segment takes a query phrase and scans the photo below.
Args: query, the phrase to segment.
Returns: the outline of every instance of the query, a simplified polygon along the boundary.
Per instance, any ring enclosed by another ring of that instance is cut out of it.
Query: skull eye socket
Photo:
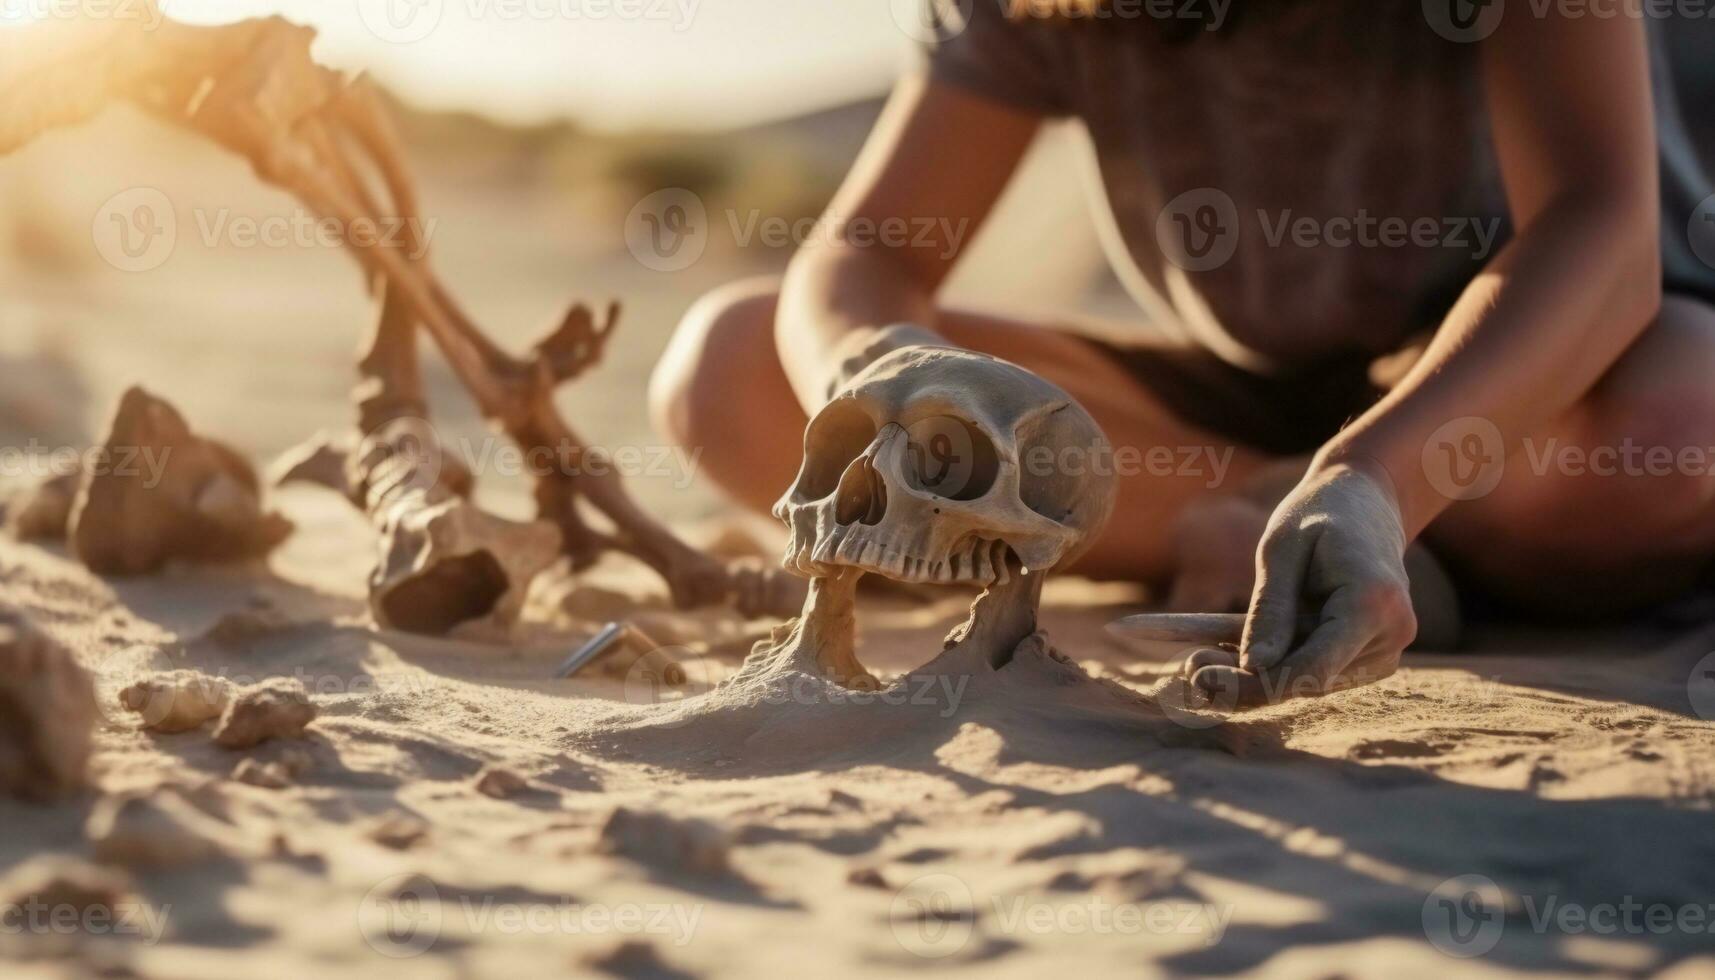
[[[965,420],[950,416],[933,416],[914,423],[908,429],[908,447],[904,468],[906,481],[915,489],[955,501],[969,501],[979,499],[988,493],[998,477],[999,457],[993,442],[982,430]]]
[[[810,499],[819,499],[834,493],[846,468],[864,452],[875,438],[878,431],[876,424],[856,401],[848,398],[834,401],[815,416],[806,432],[804,470],[799,484],[803,494]]]

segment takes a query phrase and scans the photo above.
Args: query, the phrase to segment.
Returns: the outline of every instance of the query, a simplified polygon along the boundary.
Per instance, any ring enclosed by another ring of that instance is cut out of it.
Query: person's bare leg
[[[1104,428],[1115,448],[1169,447],[1179,461],[1178,447],[1207,447],[1228,461],[1218,481],[1211,465],[1160,472],[1160,467],[1137,467],[1121,475],[1117,510],[1100,542],[1080,561],[1077,570],[1086,574],[1164,584],[1176,568],[1172,528],[1190,501],[1236,492],[1273,460],[1261,453],[1182,423],[1123,368],[1080,339],[1041,325],[965,311],[943,311],[934,327],[953,343],[1010,360],[1037,373],[1072,393]],[[807,418],[795,399],[774,350],[772,335],[776,282],[751,280],[720,289],[691,308],[662,358],[651,383],[650,400],[657,429],[701,453],[700,471],[742,505],[765,512],[791,484],[802,456],[802,437]],[[1255,540],[1244,546],[1246,564]]]
[[[1618,611],[1681,593],[1715,558],[1715,366],[1715,308],[1690,299],[1669,296],[1656,323],[1567,417],[1507,457],[1503,481],[1486,497],[1453,505],[1428,532],[1433,546],[1471,580],[1502,597],[1543,611],[1593,614]],[[1599,450],[1622,450],[1636,446],[1632,465],[1616,458],[1613,476],[1584,471],[1609,461],[1592,455]],[[1648,466],[1652,449],[1658,466]]]

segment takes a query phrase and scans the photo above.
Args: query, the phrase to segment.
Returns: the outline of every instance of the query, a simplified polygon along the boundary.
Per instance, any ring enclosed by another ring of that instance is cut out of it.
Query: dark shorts
[[[1149,390],[1178,419],[1208,432],[1277,456],[1310,454],[1379,399],[1386,390],[1371,377],[1372,357],[1339,358],[1281,375],[1260,375],[1234,366],[1205,351],[1187,348],[1122,348],[1091,339],[1093,345]]]
[[[1262,375],[1231,365],[1211,353],[1193,348],[1127,348],[1092,339],[1088,342],[1144,385],[1177,418],[1208,432],[1277,456],[1311,454],[1351,421],[1369,409],[1414,363],[1425,337],[1396,353],[1377,357],[1365,354],[1334,358],[1284,374]],[[1667,294],[1696,300],[1715,307],[1715,292],[1670,279],[1665,288]]]

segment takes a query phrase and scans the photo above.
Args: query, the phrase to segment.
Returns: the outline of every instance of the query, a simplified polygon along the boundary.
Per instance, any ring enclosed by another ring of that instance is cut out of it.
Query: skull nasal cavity
[[[851,463],[842,475],[835,497],[835,521],[843,525],[857,523],[874,526],[882,520],[887,507],[887,491],[885,483],[874,465],[874,452],[866,452]]]

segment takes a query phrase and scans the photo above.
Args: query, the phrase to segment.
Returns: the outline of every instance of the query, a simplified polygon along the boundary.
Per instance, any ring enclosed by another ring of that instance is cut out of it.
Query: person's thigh
[[[952,343],[1015,362],[1066,389],[1098,420],[1119,452],[1119,499],[1115,514],[1099,542],[1080,560],[1077,571],[1097,576],[1162,583],[1172,571],[1171,530],[1180,511],[1191,499],[1238,487],[1270,460],[1258,452],[1182,422],[1115,360],[1093,343],[1047,324],[965,310],[943,310],[934,327]],[[790,486],[802,457],[802,434],[808,419],[794,397],[774,348],[775,283],[758,279],[719,290],[690,310],[664,355],[651,388],[656,424],[699,455],[699,470],[740,503],[765,512]],[[1168,465],[1143,465],[1167,457]]]
[[[1475,584],[1499,596],[1540,610],[1602,613],[1671,597],[1688,586],[1715,556],[1715,336],[1715,309],[1693,298],[1668,297],[1657,321],[1573,410],[1507,456],[1504,476],[1491,494],[1450,507],[1431,530],[1431,542]]]

